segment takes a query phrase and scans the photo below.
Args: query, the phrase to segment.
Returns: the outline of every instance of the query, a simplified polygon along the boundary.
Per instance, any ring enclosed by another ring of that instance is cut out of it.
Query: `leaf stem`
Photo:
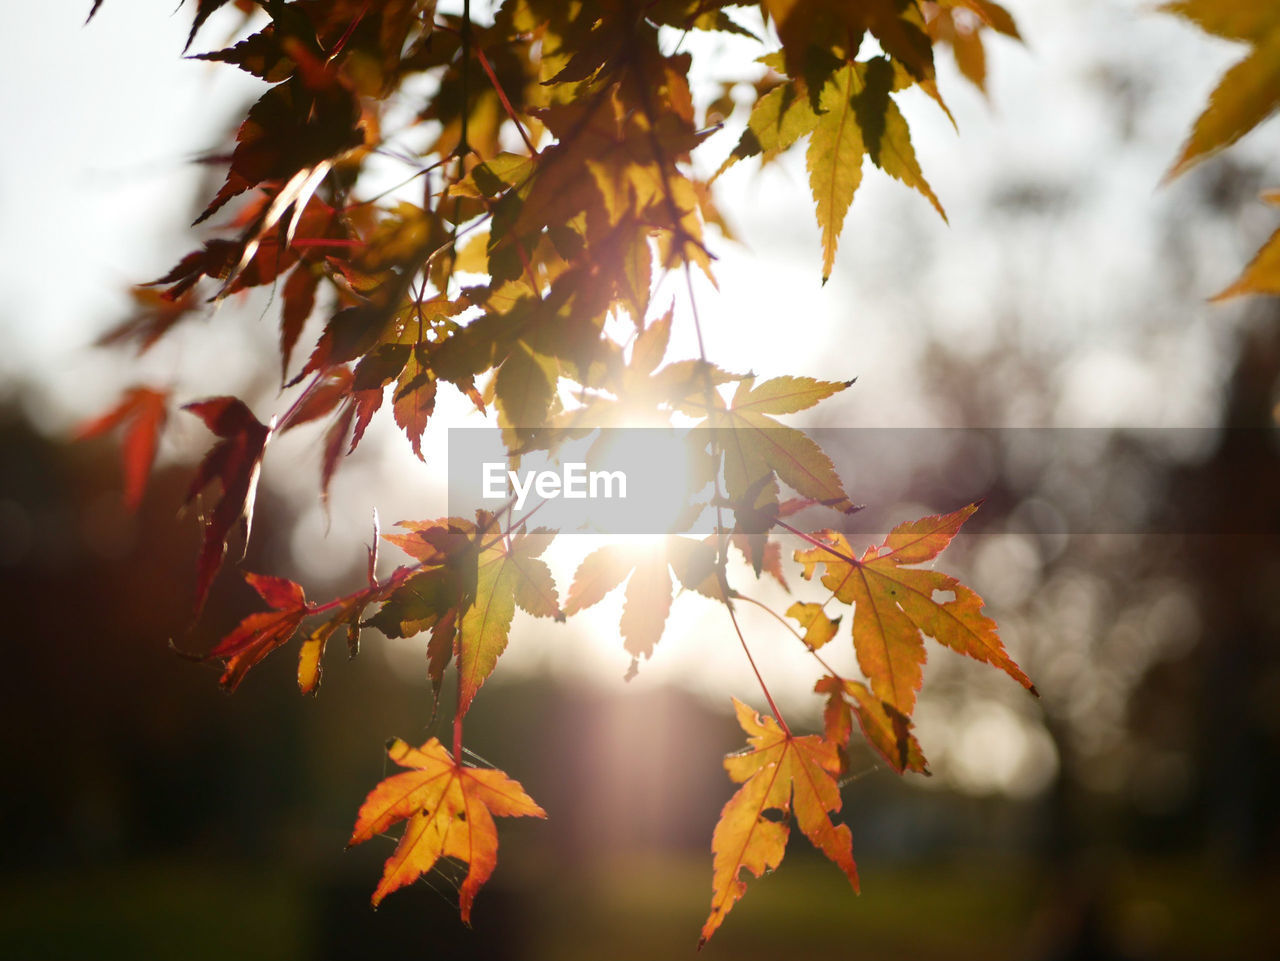
[[[729,590],[722,579],[720,584],[722,599],[727,610],[743,650],[774,716],[786,736],[791,737],[792,733],[770,692],[764,679],[750,651],[729,598]]]
[[[464,0],[460,33],[461,51],[461,74],[460,78],[462,101],[462,107],[460,119],[460,135],[457,150],[460,173],[465,173],[463,162],[466,155],[471,150],[468,139],[469,103],[469,65],[471,54],[471,0]]]
[[[818,654],[817,650],[807,643],[794,626],[772,608],[755,598],[735,592],[734,597],[752,604],[767,612],[800,641],[826,671],[839,679],[839,674]]]
[[[382,591],[397,588],[410,576],[420,571],[427,566],[424,561],[409,566],[397,568],[384,582],[371,584],[368,590],[373,591]],[[366,592],[359,591],[352,594],[344,595],[322,604],[310,603],[306,606],[306,612],[308,616],[326,612],[340,606],[356,594]]]
[[[505,110],[512,121],[532,156],[537,157],[539,154],[523,124],[520,120],[499,81],[483,49],[477,47],[475,52]]]
[[[802,531],[775,517],[773,524],[781,527],[799,537],[814,546],[819,548],[849,564],[856,567],[862,566],[860,561],[847,555],[824,542]]]
[[[323,247],[357,248],[366,246],[366,241],[351,238],[296,238],[290,243],[291,247],[303,249]]]
[[[463,749],[463,722],[462,699],[462,674],[460,666],[460,630],[455,632],[455,640],[454,661],[457,666],[456,672],[457,682],[457,701],[453,723],[453,741],[452,746],[455,763],[458,767],[462,767]]]
[[[347,211],[360,207],[370,205],[411,183],[419,177],[424,176],[445,164],[448,160],[441,160],[427,166],[423,167],[404,180],[382,191],[367,199],[349,203],[343,209]],[[380,150],[383,154],[405,163],[414,162],[388,151]]]
[[[693,286],[691,268],[686,259],[683,266],[690,306],[690,312],[695,331],[704,378],[704,391],[708,422],[713,417],[715,409],[715,390],[707,357],[704,339]],[[722,507],[723,493],[720,489],[718,459],[715,469],[716,508],[716,545],[717,565],[722,568],[727,562],[728,547]],[[714,456],[721,454],[718,433],[713,431]]]
[[[341,605],[347,598],[343,596],[322,604],[309,604],[306,609],[308,615],[312,615],[324,612],[335,608]]]
[[[496,537],[486,543],[481,545],[480,552],[487,550],[500,542],[506,544],[509,550],[509,536],[527,523],[534,513],[546,504],[547,500],[542,500],[536,505],[514,522],[510,521],[510,514],[514,501],[514,494],[504,507],[499,509],[494,518],[505,511],[508,516],[509,526]]]
[[[723,512],[721,505],[722,497],[716,496],[717,571],[723,600],[745,655],[775,717],[785,734],[790,737],[791,731],[776,704],[750,651],[729,598],[729,591],[723,573],[727,558],[727,541]],[[713,399],[714,389],[707,360],[704,341],[692,281],[690,265],[686,259],[683,265],[700,356],[704,366],[706,399],[709,419],[713,416]],[[719,496],[718,468],[715,485]]]
[[[368,11],[371,0],[365,0],[360,10],[355,17],[348,25],[344,32],[328,55],[327,60],[331,61],[338,56],[343,49],[353,33]]]

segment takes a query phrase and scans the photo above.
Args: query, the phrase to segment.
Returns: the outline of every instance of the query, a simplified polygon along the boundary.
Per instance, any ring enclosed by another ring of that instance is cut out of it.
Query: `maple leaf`
[[[437,391],[437,381],[427,356],[429,350],[424,343],[414,347],[399,376],[393,396],[393,412],[396,423],[405,431],[414,453],[420,460],[424,460],[421,447],[421,440],[429,419],[434,411]]]
[[[688,83],[694,57],[663,37],[674,28],[749,33],[727,16],[732,0],[505,0],[478,24],[467,5],[437,13],[434,0],[233,0],[237,9],[271,21],[199,59],[233,65],[270,85],[243,117],[228,157],[225,179],[199,221],[237,199],[232,215],[145,294],[144,312],[111,335],[147,346],[193,309],[200,286],[213,279],[217,298],[254,286],[279,286],[281,379],[304,387],[278,430],[327,419],[319,438],[322,500],[343,454],[352,453],[389,394],[390,413],[417,457],[443,381],[454,385],[484,413],[494,408],[510,454],[553,449],[589,421],[701,419],[712,437],[692,452],[696,494],[724,475],[713,506],[733,511],[733,527],[704,540],[669,535],[651,552],[595,551],[578,568],[564,608],[576,612],[626,584],[620,632],[635,664],[659,643],[677,584],[731,605],[723,555],[730,545],[785,587],[780,546],[767,532],[799,504],[855,510],[828,458],[806,435],[779,422],[849,385],[795,376],[758,382],[697,359],[663,364],[675,311],[650,321],[652,293],[673,265],[697,265],[711,277],[706,222],[730,235],[690,155],[734,109],[734,82],[704,111]],[[231,689],[268,654],[301,634],[296,678],[303,693],[318,689],[327,644],[343,634],[353,655],[365,625],[394,637],[427,634],[427,674],[438,699],[447,666],[456,661],[459,692],[451,754],[434,739],[417,748],[396,740],[389,756],[404,769],[368,794],[350,839],[357,844],[403,820],[404,832],[372,897],[375,903],[446,858],[468,862],[460,899],[464,922],[496,861],[495,816],[545,816],[507,775],[461,764],[463,718],[506,648],[517,606],[536,616],[563,618],[557,587],[541,554],[550,536],[479,511],[474,522],[454,517],[408,524],[387,538],[416,560],[378,581],[371,552],[367,586],[317,606],[291,580],[245,575],[270,608],[247,616],[205,656],[223,664],[222,684]],[[801,736],[736,704],[750,748],[725,763],[738,787],[715,829],[712,909],[702,933],[708,939],[745,890],[744,867],[757,876],[781,862],[791,819],[858,886],[849,830],[832,822],[855,716],[870,744],[898,771],[925,769],[907,714],[915,688],[900,691],[875,659],[919,670],[924,632],[1013,672],[975,593],[942,575],[910,568],[933,557],[956,531],[924,532],[924,521],[897,529],[884,550],[855,561],[829,532],[819,535],[834,553],[804,562],[807,578],[823,563],[840,599],[855,604],[853,642],[869,683],[824,676],[815,689],[825,698],[825,736]],[[743,136],[725,164],[763,153],[765,162],[809,136],[807,167],[822,239],[825,280],[867,159],[941,207],[922,174],[894,94],[916,86],[944,107],[934,79],[934,41],[952,44],[963,72],[980,84],[986,74],[979,29],[1016,34],[1006,10],[987,0],[762,0],[763,15],[780,36]],[[189,406],[219,437],[197,470],[187,502],[216,481],[221,492],[205,522],[197,572],[197,613],[206,600],[238,521],[248,530],[258,473],[271,434],[241,402],[224,396]],[[826,602],[791,605],[802,639],[816,652],[846,627]],[[148,405],[100,418],[129,430],[126,472],[147,460]],[[328,312],[322,335],[291,381],[297,342],[320,302]],[[384,165],[404,160],[414,176],[382,193]],[[192,35],[230,0],[197,0]],[[421,181],[417,202],[387,196],[402,194]]]
[[[505,631],[517,605],[536,616],[561,617],[553,581],[545,563],[537,559],[552,538],[544,529],[509,537],[498,533],[495,515],[478,510],[476,523],[456,516],[429,521],[401,521],[398,525],[409,532],[383,536],[420,562],[396,590],[388,595],[382,609],[366,623],[391,637],[410,637],[432,627],[450,636],[461,614],[474,612],[467,626],[468,664],[474,656],[483,662],[487,650],[495,659],[505,645]],[[438,673],[433,669],[430,676],[436,686],[452,651],[445,648]],[[477,689],[487,672],[483,670],[476,684]]]
[[[197,0],[195,15],[184,50],[189,49],[199,29],[215,11],[231,0]],[[244,9],[246,5],[245,0],[236,0],[238,6]]]
[[[790,75],[798,76],[812,60],[813,51],[836,50],[849,57],[855,55],[860,37],[868,31],[887,53],[902,64],[919,81],[930,81],[933,76],[932,46],[926,31],[922,15],[915,0],[763,0],[762,5],[776,26]]]
[[[313,36],[308,44],[294,37],[286,37],[284,48],[302,69],[287,80],[271,88],[252,106],[239,130],[225,183],[195,222],[203,222],[235,196],[265,181],[285,180],[363,144],[365,134],[360,122],[360,107],[352,91],[334,70],[326,66]]]
[[[323,652],[328,641],[340,628],[346,628],[349,656],[354,657],[358,651],[360,619],[365,609],[402,584],[409,575],[409,569],[399,568],[381,585],[376,578],[378,527],[375,514],[373,546],[368,549],[368,586],[331,602],[318,606],[307,601],[302,587],[287,579],[246,572],[245,579],[274,610],[249,614],[201,660],[224,660],[224,672],[220,682],[225,689],[233,692],[249,671],[273,651],[290,641],[308,615],[332,611],[327,618],[310,630],[300,647],[297,677],[300,690],[305,694],[315,694],[321,680]]]
[[[344,401],[326,435],[321,468],[321,498],[327,501],[330,484],[340,459],[344,454],[349,455],[356,449],[374,415],[381,406],[384,398],[382,389],[358,390],[353,387]]]
[[[375,908],[385,896],[431,870],[441,857],[456,858],[467,863],[469,870],[458,892],[461,920],[468,925],[475,896],[496,868],[498,841],[493,815],[508,817],[525,816],[545,818],[547,813],[528,796],[521,785],[498,770],[465,766],[452,758],[435,737],[416,749],[398,738],[388,746],[388,758],[409,771],[388,777],[372,790],[361,807],[348,846],[366,842],[399,821],[408,821],[395,850],[386,862],[383,875],[371,898]]]
[[[1190,20],[1206,31],[1227,39],[1246,43],[1252,48],[1247,56],[1226,72],[1210,96],[1208,106],[1196,122],[1178,158],[1164,178],[1170,181],[1204,158],[1233,143],[1273,113],[1280,104],[1280,14],[1274,5],[1246,0],[1176,0],[1160,8]]]
[[[986,54],[981,31],[989,28],[1016,40],[1021,39],[1012,17],[1006,9],[990,0],[938,0],[922,4],[928,33],[936,44],[940,42],[950,44],[960,73],[986,95]]]
[[[165,275],[144,285],[149,286],[171,285],[163,293],[164,298],[171,301],[176,300],[196,285],[202,277],[225,278],[242,257],[244,246],[243,242],[220,238],[216,238],[207,242],[202,249],[188,254]]]
[[[232,225],[245,228],[237,239],[215,238],[207,242],[202,249],[189,253],[165,275],[142,286],[170,285],[161,297],[176,302],[185,295],[204,277],[223,281],[213,299],[254,286],[270,283],[297,263],[302,255],[299,248],[334,245],[340,247],[355,243],[348,237],[336,210],[310,195],[319,181],[298,177],[272,196],[263,191],[236,219]],[[289,303],[299,295],[286,284],[284,313],[282,319],[282,350],[287,364],[288,353],[306,316],[294,317]],[[296,212],[288,225],[273,231],[289,208]]]
[[[826,567],[821,581],[840,600],[854,606],[853,641],[858,663],[876,697],[905,717],[911,714],[922,679],[925,652],[923,634],[954,650],[999,668],[1036,694],[1033,684],[1006,652],[993,620],[982,614],[983,599],[952,576],[937,571],[906,567],[932,560],[943,550],[979,505],[975,503],[947,515],[934,515],[896,526],[879,548],[871,547],[857,560],[844,535],[827,529],[814,536],[822,545],[795,552],[795,560],[803,565],[803,578],[811,579],[818,564]],[[952,594],[951,600],[935,600],[936,594]]]
[[[806,164],[822,237],[823,257],[823,280],[828,279],[833,268],[836,249],[846,213],[862,178],[861,172],[864,144],[853,101],[855,66],[847,65],[835,74],[823,87],[820,98],[824,113],[818,119],[806,154]]]
[[[193,59],[229,63],[272,84],[285,80],[295,72],[297,64],[283,50],[275,23],[227,48],[193,55]]]
[[[841,774],[837,746],[817,735],[796,736],[782,729],[773,717],[762,716],[735,698],[734,705],[739,723],[748,736],[749,749],[727,757],[723,763],[732,780],[743,785],[725,805],[713,834],[713,893],[710,913],[702,929],[700,945],[705,944],[746,890],[746,881],[739,876],[744,869],[758,877],[777,868],[785,852],[791,814],[812,844],[843,871],[856,892],[860,886],[852,851],[852,836],[846,825],[834,824],[829,816],[840,811],[842,804],[836,778]],[[777,811],[783,816],[775,821],[767,812]]]
[[[363,624],[377,629],[387,637],[411,637],[429,629],[433,631],[433,643],[437,636],[450,642],[442,651],[437,644],[428,644],[428,676],[432,683],[434,695],[439,696],[445,670],[452,659],[458,609],[465,609],[474,593],[474,581],[468,588],[464,577],[443,568],[418,572],[406,578],[398,588],[388,593],[379,611]]]
[[[923,176],[911,142],[907,123],[890,94],[902,88],[901,79],[890,61],[881,56],[856,65],[856,79],[860,85],[852,99],[868,155],[874,164],[886,173],[917,191],[928,200],[946,223],[947,217],[938,199]]]
[[[794,601],[786,612],[787,616],[797,620],[804,631],[803,640],[809,647],[816,650],[835,637],[841,618],[833,619],[826,615],[821,604]]]
[[[387,592],[399,586],[409,574],[408,569],[398,568],[385,584],[379,584],[376,575],[380,534],[378,518],[375,510],[373,520],[373,539],[367,550],[367,588],[356,591],[325,607],[336,606],[335,613],[311,630],[300,648],[297,677],[300,690],[303,694],[314,694],[318,689],[322,675],[322,659],[328,641],[341,627],[346,629],[348,654],[352,659],[358,654],[361,618],[369,605],[384,598]]]
[[[783,151],[814,130],[819,121],[819,116],[802,84],[789,81],[779,83],[757,98],[739,141],[716,173],[717,177],[739,160],[763,154],[768,158]],[[860,171],[862,158],[860,149],[851,159]],[[766,57],[764,62],[781,64]]]
[[[326,360],[315,361],[331,348],[325,343],[339,318],[348,313],[341,310],[322,338],[307,369],[290,383],[296,383],[308,370],[315,370],[317,375],[279,426],[279,430],[285,431],[336,412],[325,434],[321,462],[321,499],[326,502],[332,478],[343,455],[352,453],[360,442],[369,423],[383,403],[384,393],[380,382],[358,384],[356,375],[348,368]],[[370,380],[369,368],[366,368],[364,380]]]
[[[825,738],[842,749],[848,744],[852,726],[852,716],[856,717],[867,741],[898,774],[909,770],[929,775],[925,758],[918,742],[911,732],[912,724],[909,718],[878,698],[861,682],[826,675],[815,684],[815,693],[828,695],[824,711]]]
[[[222,660],[225,668],[219,683],[229,691],[234,691],[248,671],[273,651],[290,641],[309,611],[303,587],[287,579],[245,572],[244,578],[274,610],[249,614],[205,656],[205,660]]]
[[[736,0],[655,0],[644,7],[647,17],[654,23],[677,27],[687,30],[693,29],[733,33],[753,39],[758,39],[753,33],[735,22],[724,12],[723,7],[738,5]]]
[[[588,554],[577,568],[565,606],[566,617],[597,603],[627,580],[627,585],[620,627],[625,649],[635,658],[649,658],[662,635],[672,604],[674,584],[672,570],[684,586],[698,591],[714,570],[715,552],[712,546],[689,538],[669,535],[647,548],[602,547]],[[717,590],[707,595],[719,600]]]
[[[195,18],[185,47],[189,47],[199,29],[212,13],[232,0],[197,0]],[[86,22],[93,19],[104,0],[94,0]],[[249,5],[249,0],[235,0],[237,6],[244,10]]]
[[[359,245],[359,241],[350,237],[339,211],[313,195],[331,166],[327,161],[295,176],[278,191],[264,192],[236,218],[235,225],[246,225],[242,236],[243,250],[238,261],[215,296],[219,297],[251,287],[271,283],[302,259],[313,260],[315,250],[327,248],[341,249]],[[291,321],[287,316],[282,316],[282,328]],[[284,218],[289,211],[293,212],[287,223]],[[284,315],[288,314],[289,306],[286,300]]]
[[[188,316],[198,305],[193,293],[188,292],[172,300],[164,294],[140,285],[131,289],[130,294],[135,303],[137,312],[102,334],[94,343],[98,346],[107,346],[136,342],[139,355],[144,353],[177,324]]]
[[[822,235],[824,283],[830,275],[845,217],[862,179],[863,157],[869,157],[878,168],[924,195],[945,220],[945,212],[922,173],[911,142],[907,124],[891,95],[909,85],[912,80],[884,56],[865,61],[840,63],[827,56],[828,63],[813,76],[779,83],[757,99],[743,134],[716,174],[716,178],[738,160],[762,154],[766,160],[811,134],[805,161],[817,219]],[[774,55],[762,58],[769,67],[782,68],[782,59]]]
[[[507,644],[509,631],[516,606],[532,615],[563,620],[553,577],[545,562],[538,558],[553,539],[548,531],[527,532],[523,529],[509,540],[499,536],[479,553],[474,601],[462,616],[458,626],[459,714],[465,714],[479,689],[491,673]],[[479,535],[493,536],[489,526],[481,523]]]
[[[309,374],[326,372],[340,364],[367,359],[382,343],[382,338],[394,321],[386,309],[370,302],[341,308],[329,320],[306,364],[287,386],[297,384]],[[371,386],[367,381],[361,387]]]
[[[229,63],[271,83],[276,83],[289,77],[297,70],[298,64],[291,53],[297,43],[308,49],[313,57],[321,52],[322,46],[319,28],[324,18],[324,10],[340,14],[341,2],[335,3],[330,0],[305,4],[267,0],[262,3],[272,20],[262,30],[225,49],[196,55],[192,58]]]
[[[387,593],[382,607],[367,623],[389,637],[410,637],[430,629],[431,637],[428,646],[428,674],[435,698],[439,698],[445,671],[453,656],[460,612],[468,610],[476,597],[479,577],[477,561],[482,544],[481,539],[492,526],[492,515],[478,514],[479,524],[457,517],[421,522],[400,521],[398,526],[408,529],[407,534],[387,534],[384,538],[418,560],[418,568]]]
[[[124,473],[124,500],[129,509],[135,510],[139,507],[149,474],[155,458],[159,436],[167,418],[168,392],[138,385],[128,390],[118,404],[108,412],[79,426],[74,434],[79,439],[87,439],[101,435],[120,425],[127,424],[122,445],[122,457]]]
[[[334,614],[310,630],[304,639],[299,652],[299,662],[297,676],[299,688],[302,694],[314,694],[318,689],[322,675],[322,660],[328,641],[341,629],[345,629],[349,657],[355,657],[359,650],[359,639],[362,616],[369,605],[381,599],[385,589],[384,585],[373,584],[367,588],[359,590],[338,600]]]
[[[1273,113],[1280,104],[1280,13],[1271,5],[1225,0],[1176,0],[1160,8],[1190,20],[1209,33],[1252,46],[1250,53],[1225,74],[1210,97],[1208,106],[1197,121],[1175,164],[1165,176],[1166,183],[1203,159],[1235,142]],[[1215,301],[1249,293],[1280,294],[1280,231],[1272,235],[1234,282],[1214,296]],[[1273,204],[1280,202],[1280,193],[1269,191],[1262,198]]]
[[[213,446],[200,464],[189,488],[185,503],[191,503],[207,485],[217,480],[221,487],[221,492],[213,511],[203,517],[204,538],[197,564],[196,612],[200,612],[207,597],[209,589],[225,555],[227,539],[234,525],[242,523],[244,540],[247,545],[252,523],[253,507],[262,458],[270,432],[239,399],[224,396],[188,404],[183,408],[199,416],[220,441]]]
[[[532,428],[544,424],[555,396],[555,386],[558,380],[558,371],[553,361],[530,348],[524,341],[517,341],[512,350],[498,369],[494,384],[496,400],[502,426]]]
[[[808,499],[848,514],[856,510],[826,454],[803,432],[778,422],[774,417],[804,410],[851,385],[854,381],[834,382],[785,375],[757,384],[749,377],[741,380],[728,408],[718,408],[702,422],[717,450],[723,451],[726,492],[731,503],[741,512],[769,511],[778,501],[776,486],[770,484],[773,475]],[[700,412],[705,413],[705,399]]]
[[[831,74],[822,87],[818,98],[822,109],[805,158],[823,241],[823,280],[829,279],[845,215],[861,180],[861,158],[864,154],[885,172],[922,193],[946,221],[945,212],[923,176],[911,142],[907,124],[889,93],[898,88],[892,64],[881,56],[869,61],[847,64]]]
[[[281,316],[280,348],[281,356],[281,382],[288,380],[288,368],[292,353],[303,328],[314,307],[316,293],[321,275],[304,262],[295,268],[285,283],[282,294],[283,306]]]
[[[661,57],[657,45],[657,30],[646,24],[635,24],[606,41],[619,48],[618,80],[609,82],[584,99],[568,103],[554,103],[537,111],[537,116],[559,140],[539,154],[531,171],[514,158],[505,161],[500,169],[490,171],[499,182],[516,184],[495,206],[489,249],[491,271],[498,277],[497,254],[519,243],[528,245],[534,231],[573,219],[581,212],[603,208],[607,224],[614,225],[631,212],[657,228],[663,263],[671,266],[674,257],[686,258],[708,269],[710,261],[703,247],[696,190],[676,165],[711,131],[695,131],[687,78],[689,56]],[[568,67],[590,74],[589,63],[598,65],[607,54],[598,37],[581,64]],[[656,107],[660,95],[666,109]]]
[[[364,356],[356,366],[352,387],[359,392],[378,391],[395,380],[392,402],[394,420],[404,431],[416,456],[422,460],[421,439],[435,407],[438,376],[432,355],[434,345],[425,339],[431,332],[451,329],[451,319],[470,306],[465,296],[454,301],[442,296],[418,301],[399,311],[389,321],[379,312],[361,311],[352,318],[354,326],[344,331],[334,318],[308,364],[308,368],[323,369],[325,365],[343,359],[353,350],[364,350]],[[463,379],[459,386],[465,391],[471,385]]]
[[[1280,295],[1280,231],[1276,231],[1266,242],[1235,281],[1211,299],[1218,301],[1249,293]],[[1269,191],[1263,194],[1263,199],[1273,205],[1280,205],[1280,191]]]
[[[730,538],[733,544],[752,565],[757,577],[766,572],[786,591],[790,590],[782,565],[782,546],[776,541],[770,540],[764,535],[736,533]]]

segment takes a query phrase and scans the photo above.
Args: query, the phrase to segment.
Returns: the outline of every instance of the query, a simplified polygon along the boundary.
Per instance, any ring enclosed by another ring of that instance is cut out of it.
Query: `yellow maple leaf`
[[[713,835],[713,892],[711,910],[701,932],[700,946],[713,935],[735,903],[745,894],[746,882],[739,877],[744,868],[757,877],[778,867],[785,852],[791,814],[807,838],[845,873],[856,892],[860,886],[852,851],[852,836],[847,826],[833,823],[828,815],[840,811],[842,804],[836,779],[841,770],[836,746],[818,735],[796,736],[782,729],[773,717],[764,717],[734,698],[737,719],[748,736],[749,749],[727,757],[723,763],[731,778],[743,785],[725,805]],[[778,811],[783,817],[774,820],[767,812]]]
[[[977,503],[945,515],[935,515],[896,526],[880,548],[871,547],[858,560],[844,535],[830,530],[819,531],[814,539],[823,545],[794,553],[806,579],[811,579],[818,564],[826,566],[821,582],[839,599],[854,606],[853,640],[858,662],[876,697],[909,718],[923,679],[922,668],[925,659],[924,634],[948,647],[999,668],[1035,693],[1030,679],[1008,655],[998,635],[995,622],[982,613],[983,599],[955,578],[938,571],[907,567],[934,559],[978,508]]]
[[[386,895],[431,870],[441,857],[451,857],[468,863],[468,872],[459,890],[461,919],[468,924],[474,897],[496,868],[498,843],[493,815],[546,817],[546,812],[526,794],[521,785],[498,770],[470,767],[458,763],[434,737],[417,749],[396,738],[387,750],[390,760],[411,770],[386,778],[373,789],[360,809],[348,847],[369,840],[400,820],[408,820],[400,841],[384,866],[384,873],[371,899],[376,907]]]
[[[1166,181],[1171,180],[1204,158],[1235,142],[1272,114],[1280,104],[1280,7],[1251,0],[1176,0],[1160,8],[1192,21],[1209,33],[1250,45],[1249,53],[1223,76],[1210,96],[1208,105],[1196,122],[1178,158],[1166,176]]]

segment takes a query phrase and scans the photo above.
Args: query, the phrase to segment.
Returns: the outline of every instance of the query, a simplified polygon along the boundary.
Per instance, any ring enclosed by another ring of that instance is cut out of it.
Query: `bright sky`
[[[723,205],[740,230],[743,246],[721,245],[720,292],[699,292],[710,356],[728,368],[860,380],[828,408],[835,423],[886,426],[957,424],[917,375],[920,352],[935,338],[972,357],[1007,344],[1056,359],[1038,396],[1010,396],[1006,424],[1209,424],[1224,374],[1224,349],[1239,309],[1211,307],[1201,300],[1229,280],[1273,225],[1256,209],[1217,233],[1194,223],[1192,177],[1161,189],[1159,180],[1233,50],[1131,0],[1008,0],[1028,45],[997,40],[989,46],[991,102],[986,102],[943,63],[941,83],[960,133],[923,97],[904,103],[922,165],[951,220],[945,227],[921,197],[869,169],[848,217],[834,277],[821,288],[819,247],[800,157],[762,174],[744,163],[723,179]],[[263,85],[231,68],[179,59],[192,13],[171,4],[106,0],[93,25],[82,27],[90,2],[62,2],[15,6],[8,16],[10,43],[0,63],[0,98],[8,132],[0,163],[0,386],[26,385],[25,403],[40,423],[56,431],[107,405],[122,387],[146,376],[182,383],[186,395],[236,390],[208,357],[275,341],[265,322],[225,342],[201,337],[154,350],[143,371],[87,345],[126,309],[126,284],[159,276],[194,244],[188,230],[202,173],[186,161],[217,144],[216,131]],[[331,533],[318,509],[306,514],[294,542],[296,556],[350,558],[364,537],[369,509],[377,505],[385,521],[440,514],[439,494],[386,421],[372,433],[388,439],[338,477]],[[716,691],[755,689],[723,613],[696,598],[680,597],[672,613],[684,629],[670,632],[632,687],[671,680]],[[619,679],[629,660],[614,640],[621,599],[617,595],[583,618],[577,631],[518,622],[504,667],[536,666]],[[742,614],[764,669],[786,697],[804,697],[813,675],[797,646],[760,615]],[[1169,226],[1186,223],[1197,272],[1176,285],[1165,268]],[[193,49],[220,47],[237,18],[225,8],[205,28]],[[313,473],[272,473],[266,472],[305,500],[316,496]],[[713,168],[737,138],[731,129],[710,141],[703,164]],[[1014,217],[1008,204],[1015,195],[1039,197],[1041,215]],[[1240,147],[1242,156],[1260,156],[1276,135],[1265,129]],[[581,551],[573,549],[556,563],[563,588]],[[415,646],[404,663],[417,674],[422,653]],[[687,325],[675,349],[693,352]],[[989,728],[1002,718],[987,711],[978,720]]]

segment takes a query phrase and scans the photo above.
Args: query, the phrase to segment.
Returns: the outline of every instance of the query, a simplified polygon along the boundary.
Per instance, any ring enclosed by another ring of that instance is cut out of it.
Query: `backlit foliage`
[[[1280,4],[1259,0],[1174,0],[1161,8],[1191,21],[1209,34],[1244,45],[1243,57],[1220,79],[1200,117],[1196,121],[1166,180],[1175,178],[1194,165],[1236,142],[1273,114],[1280,105]],[[1276,231],[1234,283],[1216,295],[1217,300],[1248,293],[1280,295],[1280,231]],[[1280,204],[1280,191],[1265,192],[1262,199],[1270,204]]]
[[[661,643],[673,592],[688,589],[721,606],[750,660],[735,612],[753,575],[788,585],[779,536],[804,543],[793,555],[803,592],[780,619],[814,657],[816,693],[825,700],[824,731],[794,734],[759,678],[771,716],[736,704],[749,747],[724,761],[729,777],[741,786],[726,804],[713,836],[713,894],[704,942],[760,873],[778,867],[791,821],[857,886],[851,830],[835,820],[855,717],[870,745],[899,772],[927,772],[910,720],[921,685],[927,638],[1030,682],[1005,651],[980,596],[931,565],[978,505],[903,524],[859,558],[835,529],[811,532],[792,525],[800,507],[825,509],[834,524],[857,509],[826,454],[788,417],[851,387],[798,375],[761,380],[705,357],[667,358],[672,326],[699,324],[694,303],[680,309],[651,302],[657,283],[671,274],[715,276],[714,242],[723,220],[690,155],[702,151],[719,118],[740,110],[746,127],[720,169],[802,148],[821,242],[814,283],[830,274],[860,180],[877,169],[917,192],[941,214],[896,99],[915,87],[937,105],[939,123],[951,123],[934,68],[938,49],[951,49],[967,79],[986,84],[984,41],[993,31],[1017,37],[1010,14],[990,0],[503,0],[493,6],[432,0],[198,0],[189,47],[218,8],[243,15],[241,38],[196,57],[241,69],[264,81],[225,156],[225,177],[198,219],[210,237],[138,294],[138,313],[105,339],[145,350],[209,304],[253,287],[271,287],[278,305],[282,409],[255,413],[233,396],[184,403],[216,436],[190,487],[190,499],[207,493],[196,607],[203,605],[238,527],[248,537],[257,481],[271,438],[321,421],[320,494],[376,416],[391,416],[417,455],[441,391],[458,391],[503,431],[509,453],[554,449],[567,435],[607,424],[671,424],[677,418],[700,427],[707,442],[693,451],[702,490],[689,492],[718,514],[716,534],[703,538],[678,529],[644,553],[617,544],[587,555],[567,590],[556,584],[541,556],[556,532],[534,528],[511,510],[400,523],[398,533],[373,535],[366,584],[342,598],[310,601],[299,584],[263,573],[243,574],[269,609],[248,616],[207,654],[233,689],[261,659],[298,640],[298,683],[304,694],[320,688],[326,644],[340,634],[354,655],[363,629],[422,640],[435,697],[452,677],[458,688],[451,745],[394,741],[388,757],[403,768],[370,791],[350,842],[360,843],[403,821],[373,903],[448,857],[467,862],[461,916],[497,865],[496,816],[543,816],[545,812],[505,773],[463,764],[464,717],[502,657],[517,607],[537,617],[564,620],[626,584],[620,638],[635,667]],[[125,425],[126,496],[136,505],[172,400],[170,392],[135,387],[114,410],[86,427],[85,434]],[[692,33],[724,32],[758,44],[759,62],[711,65],[725,70],[724,97],[702,104],[691,94]],[[375,193],[365,167],[377,152],[406,164],[400,190]],[[832,644],[852,645],[863,677],[844,678],[828,667],[822,653]],[[1232,133],[1207,122],[1188,159],[1225,141]],[[376,571],[379,540],[407,559],[386,577]],[[314,344],[299,343],[308,320],[323,320]]]

